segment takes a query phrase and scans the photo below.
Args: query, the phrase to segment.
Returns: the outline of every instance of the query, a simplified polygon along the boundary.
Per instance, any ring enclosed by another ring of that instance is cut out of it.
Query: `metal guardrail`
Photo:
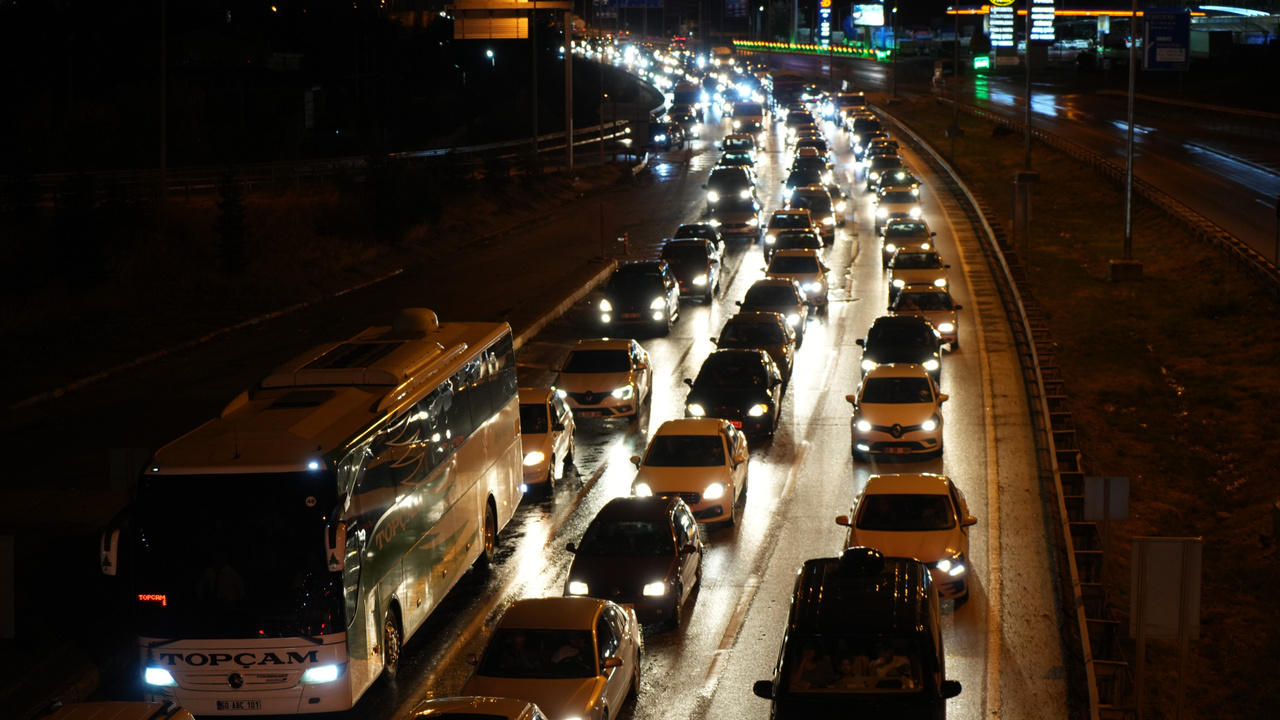
[[[1076,541],[1079,525],[1067,505],[1067,490],[1082,494],[1076,487],[1064,488],[1063,478],[1078,479],[1083,486],[1079,451],[1074,442],[1061,374],[1053,360],[1054,347],[1042,311],[1031,295],[1024,268],[1001,231],[986,220],[991,211],[968,190],[955,171],[930,145],[893,117],[881,111],[935,167],[975,228],[981,228],[982,249],[992,270],[1017,348],[1035,441],[1043,502],[1054,543],[1053,565],[1057,570],[1058,602],[1065,624],[1059,627],[1065,651],[1076,660],[1068,665],[1078,704],[1086,707],[1091,720],[1114,717],[1109,710],[1119,710],[1123,717],[1125,709],[1112,693],[1127,679],[1128,665],[1122,660],[1099,660],[1095,655],[1094,633],[1088,613]],[[1100,690],[1099,668],[1105,666],[1104,682]]]

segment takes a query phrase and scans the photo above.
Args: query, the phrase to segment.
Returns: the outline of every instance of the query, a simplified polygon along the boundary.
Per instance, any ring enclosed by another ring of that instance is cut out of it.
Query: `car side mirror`
[[[741,307],[743,303],[741,302],[743,301],[735,301],[735,305]]]
[[[614,656],[605,659],[601,664],[602,668],[607,669],[619,667],[623,666],[623,660],[618,657]]]
[[[552,426],[553,431],[558,432],[563,432],[565,429],[565,425],[563,422],[557,421]]]
[[[949,269],[951,266],[948,264],[944,264],[944,269]]]
[[[865,347],[865,338],[859,338],[855,341],[857,345],[861,347]]]
[[[857,399],[856,395],[851,394],[845,396],[846,401],[852,404],[856,405]]]
[[[764,699],[773,699],[774,695],[773,690],[773,682],[770,680],[761,680],[755,682],[753,686],[753,693],[757,696]]]
[[[693,383],[692,379],[686,378],[682,381],[691,388],[693,387]]]
[[[931,232],[930,235],[931,238],[936,237],[937,234],[935,230],[934,232]],[[956,684],[958,685],[959,683],[957,682]]]
[[[465,658],[465,662],[473,666],[477,666],[479,659],[478,655],[474,653],[469,653]]]
[[[680,549],[682,553],[689,554],[694,553],[698,551],[697,544],[690,542]]]
[[[952,308],[955,310],[959,310],[963,309],[963,305],[957,304]]]
[[[948,699],[958,696],[961,692],[962,689],[960,681],[948,680],[944,680],[941,684],[940,691],[943,698]]]
[[[638,468],[641,463],[641,459],[639,455],[633,455],[630,459],[631,463]]]
[[[703,189],[706,189],[707,187],[707,185],[706,184],[702,184],[700,187]]]
[[[718,346],[718,338],[712,337],[710,339],[713,344]]]
[[[943,393],[939,393],[938,397],[938,401],[939,403],[944,402],[949,399],[949,395]]]
[[[577,549],[575,542],[568,542],[565,547],[568,552],[572,553],[576,553]]]

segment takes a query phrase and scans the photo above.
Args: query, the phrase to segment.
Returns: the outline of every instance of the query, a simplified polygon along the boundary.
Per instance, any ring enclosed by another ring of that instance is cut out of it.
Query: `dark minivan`
[[[916,559],[885,557],[873,548],[849,547],[840,557],[807,560],[798,573],[782,648],[773,679],[757,681],[752,689],[757,696],[771,700],[773,720],[846,720],[854,717],[943,720],[946,716],[946,700],[960,694],[960,682],[945,679],[945,662],[938,596],[927,567]]]

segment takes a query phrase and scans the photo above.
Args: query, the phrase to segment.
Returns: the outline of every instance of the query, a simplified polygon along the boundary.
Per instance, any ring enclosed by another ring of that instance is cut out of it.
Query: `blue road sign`
[[[1143,13],[1143,68],[1147,70],[1189,70],[1190,62],[1190,11],[1184,7],[1171,9],[1146,9]]]

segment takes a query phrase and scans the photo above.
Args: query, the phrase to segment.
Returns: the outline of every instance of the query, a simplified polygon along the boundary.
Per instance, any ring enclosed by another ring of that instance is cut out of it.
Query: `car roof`
[[[549,402],[554,392],[551,388],[535,388],[523,387],[518,389],[518,398],[520,404],[544,404]]]
[[[947,476],[931,473],[905,473],[903,474],[871,475],[868,479],[864,491],[865,495],[882,494],[919,494],[950,495],[950,481]]]
[[[519,718],[531,715],[535,705],[529,701],[510,698],[477,696],[461,696],[457,697],[434,698],[421,701],[411,713],[409,717],[415,720],[427,720],[435,716],[460,714],[492,717]]]
[[[579,340],[570,350],[630,350],[632,341],[625,338],[596,338]]]
[[[696,245],[704,247],[712,242],[707,237],[683,237],[681,238],[670,238],[663,240],[662,246],[665,248],[670,246],[687,245]]]
[[[664,421],[654,433],[652,437],[663,435],[718,435],[724,426],[729,424],[727,420],[712,418],[687,418]]]
[[[792,627],[804,634],[818,632],[848,632],[880,635],[903,633],[911,637],[920,631],[922,620],[929,611],[932,583],[927,566],[915,559],[883,557],[883,573],[856,573],[843,566],[840,558],[817,558],[806,561],[799,572],[791,613]],[[846,550],[846,555],[868,552],[863,547]]]
[[[611,521],[626,521],[643,520],[668,517],[672,511],[674,505],[681,501],[678,495],[667,496],[658,495],[649,497],[637,497],[631,496],[614,498],[599,510],[592,522],[600,520]]]
[[[501,629],[509,628],[550,629],[592,629],[597,614],[608,601],[599,598],[581,597],[545,597],[543,598],[529,598],[518,600],[508,607],[497,626]]]
[[[922,365],[914,363],[889,363],[879,365],[867,372],[863,379],[863,383],[875,378],[882,378],[931,377]]]
[[[793,215],[800,214],[809,215],[810,213],[809,209],[805,208],[786,208],[784,209],[778,209],[773,212],[773,216],[784,215]]]

